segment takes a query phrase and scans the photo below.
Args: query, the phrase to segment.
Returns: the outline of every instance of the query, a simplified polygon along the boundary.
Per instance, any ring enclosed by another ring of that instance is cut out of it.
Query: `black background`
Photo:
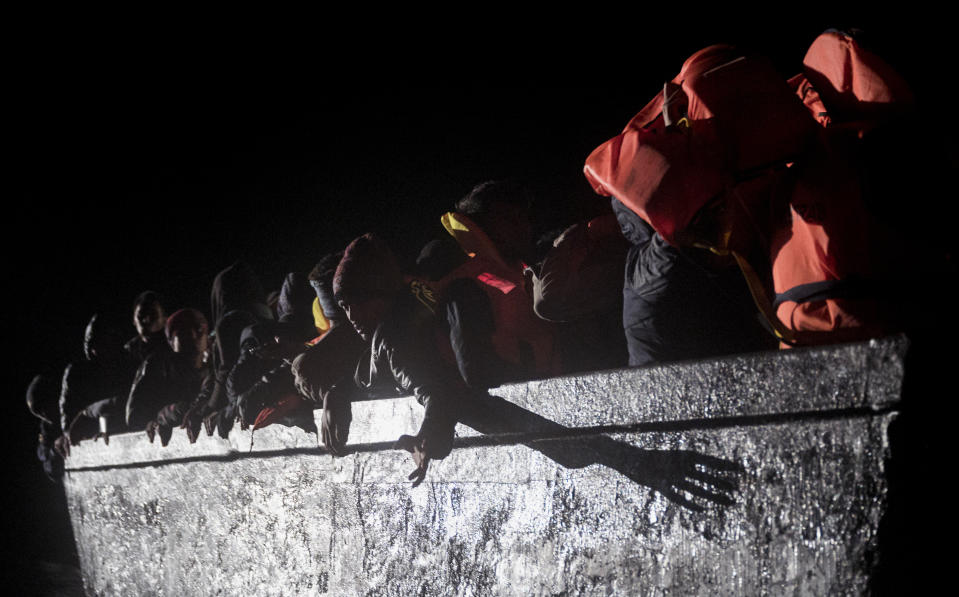
[[[683,19],[645,21],[633,15],[610,15],[598,35],[593,20],[551,36],[527,27],[460,32],[448,26],[440,39],[395,35],[375,43],[357,29],[350,41],[294,50],[264,53],[257,38],[189,53],[166,39],[150,48],[74,33],[66,40],[37,36],[19,47],[7,76],[8,186],[4,201],[6,391],[8,398],[2,450],[13,481],[4,492],[4,562],[71,557],[63,536],[62,498],[42,474],[34,453],[37,427],[24,406],[25,387],[37,372],[60,377],[65,363],[80,357],[83,329],[92,313],[114,309],[129,319],[132,300],[143,289],[160,290],[173,304],[209,310],[209,287],[215,274],[236,259],[248,260],[268,289],[277,289],[286,271],[307,271],[318,258],[367,231],[381,232],[408,263],[424,243],[440,233],[439,216],[478,181],[510,175],[525,180],[536,194],[539,231],[566,225],[605,205],[582,177],[583,162],[592,149],[618,132],[695,50],[716,42],[736,43],[767,53],[785,76],[797,73],[808,44],[826,27],[863,26],[886,56],[912,81],[955,166],[954,126],[941,106],[948,34],[935,20],[859,15],[855,17],[703,21],[693,28]]]

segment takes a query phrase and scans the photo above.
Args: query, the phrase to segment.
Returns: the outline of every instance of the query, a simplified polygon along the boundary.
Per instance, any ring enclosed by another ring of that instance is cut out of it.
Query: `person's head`
[[[346,318],[333,295],[333,279],[338,265],[343,256],[343,250],[325,255],[314,267],[308,275],[309,282],[315,293],[317,300],[325,318],[330,322],[331,326],[337,325]]]
[[[38,374],[33,379],[28,387],[26,395],[26,402],[28,410],[36,417],[51,425],[58,423],[60,387],[56,379]]]
[[[478,184],[464,197],[457,202],[455,208],[457,212],[467,216],[479,225],[496,246],[503,258],[508,261],[530,260],[533,252],[533,235],[530,220],[531,197],[526,188],[518,183],[507,180],[505,181],[488,181]]]
[[[403,283],[403,276],[390,249],[383,241],[371,234],[366,234],[352,241],[346,249],[333,277],[333,293],[338,304],[359,335],[365,340],[370,340],[375,330],[385,317]]]
[[[312,305],[315,294],[306,276],[297,272],[291,272],[285,277],[278,302],[276,333],[284,341],[304,341],[316,336],[312,311]]]
[[[207,350],[209,340],[207,319],[200,311],[190,308],[185,308],[177,311],[167,318],[165,332],[168,343],[174,352],[189,357],[200,357]]]
[[[257,276],[250,265],[243,261],[237,261],[221,271],[215,276],[211,290],[211,312],[214,328],[227,312],[234,310],[248,311],[260,320],[264,321],[273,320],[273,313],[266,304],[266,294]]]
[[[121,330],[121,324],[116,317],[108,315],[94,314],[89,321],[84,332],[84,354],[88,360],[98,359],[108,361],[116,360],[122,353],[123,338]]]
[[[134,302],[133,311],[133,322],[138,334],[141,339],[146,340],[153,335],[165,329],[166,313],[161,297],[155,291],[146,291],[138,295]]]

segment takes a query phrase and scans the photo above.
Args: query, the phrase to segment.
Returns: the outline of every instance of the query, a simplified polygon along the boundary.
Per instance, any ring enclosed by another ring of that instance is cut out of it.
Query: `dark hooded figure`
[[[124,349],[135,361],[138,365],[156,350],[168,350],[169,347],[164,333],[167,314],[162,297],[155,292],[147,290],[136,296],[133,307],[133,322],[138,334],[124,344]]]
[[[342,324],[349,325],[344,313],[337,303],[333,291],[333,278],[337,267],[343,255],[343,250],[323,256],[313,269],[308,276],[309,282],[316,295],[314,313],[318,308],[328,325],[328,330]]]
[[[216,430],[225,439],[233,425],[234,413],[227,396],[226,385],[227,377],[240,355],[240,344],[242,332],[246,327],[273,319],[273,313],[265,303],[266,295],[257,277],[250,266],[244,262],[238,261],[217,274],[213,282],[211,293],[211,306],[214,324],[212,363],[215,378],[210,395],[186,416],[191,419],[202,419],[209,436]],[[187,426],[192,428],[195,424],[191,421]]]
[[[762,326],[745,282],[737,268],[715,264],[704,251],[678,249],[670,245],[634,212],[614,198],[611,203],[624,235],[631,245],[627,255],[624,290],[623,325],[626,334],[630,366],[640,366],[660,362],[703,358],[775,348],[776,342]]]
[[[230,408],[227,415],[235,411],[239,416],[243,429],[252,424],[258,428],[274,422],[300,427],[310,432],[316,432],[311,405],[298,394],[290,368],[290,361],[308,348],[306,343],[316,335],[312,307],[314,292],[304,275],[290,272],[284,280],[277,304],[279,321],[259,323],[244,329],[240,341],[241,354],[228,376],[226,385]]]
[[[126,406],[126,421],[131,430],[145,430],[152,441],[155,433],[159,433],[163,446],[167,444],[174,428],[181,425],[187,412],[200,400],[208,396],[213,382],[212,368],[205,361],[208,345],[208,324],[203,314],[194,309],[181,309],[166,319],[165,334],[171,350],[154,352],[139,367]],[[199,427],[186,428],[191,441],[195,440]]]
[[[417,280],[407,281],[402,274],[391,251],[380,239],[368,234],[354,240],[347,248],[335,274],[333,286],[336,298],[357,333],[370,344],[371,357],[357,366],[355,381],[361,388],[370,389],[376,384],[387,383],[416,398],[425,408],[424,419],[416,436],[403,435],[397,442],[397,446],[410,452],[417,467],[409,477],[417,485],[424,480],[430,460],[443,458],[451,452],[459,402],[470,393],[455,365],[441,358],[437,332],[439,328],[433,313],[437,306],[430,290]]]
[[[63,476],[63,458],[59,452],[69,453],[69,446],[63,446],[61,438],[62,432],[59,420],[59,386],[54,378],[37,374],[33,379],[28,387],[26,394],[27,407],[31,414],[39,420],[39,435],[37,449],[37,456],[42,464],[44,472],[52,481],[59,481]],[[62,444],[56,447],[58,441]]]
[[[135,370],[135,365],[122,349],[123,344],[121,328],[118,322],[104,316],[94,315],[90,320],[85,330],[84,343],[84,360],[71,363],[65,369],[61,385],[60,398],[60,424],[70,442],[75,445],[82,439],[93,437],[98,433],[97,418],[120,416]],[[80,414],[96,403],[96,412],[90,412],[78,418]]]

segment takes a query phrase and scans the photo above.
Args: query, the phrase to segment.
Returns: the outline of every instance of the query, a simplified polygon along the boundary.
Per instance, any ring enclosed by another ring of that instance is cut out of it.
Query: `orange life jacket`
[[[312,403],[301,396],[294,394],[289,394],[278,401],[274,404],[264,407],[258,414],[253,425],[254,431],[284,420],[288,416],[293,413],[298,411],[302,411],[306,412],[312,409]]]
[[[600,146],[587,158],[584,173],[596,192],[617,198],[643,218],[668,242],[677,245],[676,233],[684,229],[703,206],[740,179],[749,177],[770,166],[780,164],[802,153],[814,135],[815,124],[789,87],[766,60],[756,56],[743,56],[728,46],[711,46],[696,53],[687,60],[679,74],[629,122],[622,133]],[[681,126],[666,126],[674,122]]]
[[[874,289],[875,280],[882,277],[883,262],[879,257],[877,227],[864,203],[858,173],[844,152],[828,145],[828,136],[824,135],[823,146],[803,161],[790,197],[791,223],[776,232],[771,247],[772,274],[776,298],[774,305],[778,319],[789,329],[800,333],[802,344],[813,344],[869,338],[887,332]],[[834,332],[844,330],[833,334],[815,332]]]
[[[803,343],[833,342],[873,337],[894,331],[898,320],[889,305],[881,300],[884,294],[878,282],[894,274],[893,259],[883,253],[898,245],[867,209],[860,178],[861,138],[888,119],[911,109],[914,99],[905,81],[878,56],[861,48],[851,36],[829,30],[814,41],[804,58],[804,72],[790,80],[803,102],[823,127],[815,147],[797,167],[796,183],[790,198],[791,223],[777,232],[770,253],[776,297],[774,304],[778,318],[788,328],[798,332]]]
[[[853,37],[838,31],[826,31],[813,41],[803,60],[803,76],[820,97],[829,122],[821,122],[824,126],[840,124],[857,130],[860,137],[871,129],[881,124],[886,118],[904,113],[912,108],[915,100],[909,85],[889,64],[876,54],[860,46]]]

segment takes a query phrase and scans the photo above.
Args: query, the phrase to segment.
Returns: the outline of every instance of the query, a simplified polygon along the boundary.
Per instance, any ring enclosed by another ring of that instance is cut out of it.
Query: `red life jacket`
[[[914,96],[908,84],[892,67],[876,54],[861,47],[853,37],[838,31],[827,31],[816,38],[808,50],[803,61],[803,77],[821,98],[829,122],[820,121],[824,126],[840,124],[857,130],[861,136],[888,118],[911,110],[914,104]]]
[[[518,366],[528,366],[522,355],[532,353],[532,369],[526,372],[532,377],[547,377],[561,373],[561,362],[555,336],[555,326],[535,315],[531,296],[527,290],[521,263],[511,265],[504,261],[490,239],[477,225],[461,214],[447,213],[440,220],[470,258],[438,281],[430,284],[440,302],[444,299],[451,281],[459,279],[470,279],[476,281],[488,297],[493,313],[494,328],[491,332],[491,339],[494,350],[503,359]],[[445,346],[450,343],[446,337]]]
[[[788,328],[801,333],[797,338],[804,344],[862,339],[896,331],[897,318],[890,305],[882,300],[884,293],[880,281],[895,276],[896,257],[883,252],[896,250],[898,242],[867,210],[861,183],[862,137],[889,118],[911,109],[914,97],[903,79],[879,57],[861,48],[850,36],[837,32],[826,32],[816,39],[805,56],[803,73],[791,79],[794,89],[823,127],[816,148],[797,166],[796,183],[790,198],[791,223],[777,232],[770,253],[776,298],[774,305],[779,320]]]
[[[684,229],[700,209],[738,179],[753,176],[756,171],[787,161],[802,153],[812,137],[816,126],[787,84],[766,60],[756,56],[743,56],[728,46],[710,46],[691,56],[673,81],[630,121],[622,133],[597,148],[586,160],[584,172],[596,192],[615,197],[641,216],[668,242],[677,244],[676,234]],[[673,120],[684,125],[666,127]]]
[[[867,338],[886,334],[885,317],[876,299],[875,280],[883,277],[883,260],[879,259],[881,239],[876,237],[878,227],[864,204],[858,172],[843,150],[829,144],[829,137],[824,134],[823,145],[803,161],[790,197],[790,224],[776,232],[771,248],[772,273],[776,298],[774,305],[779,320],[790,330],[800,332],[799,341],[806,345]],[[819,334],[814,332],[834,332],[843,329],[843,333]]]
[[[257,430],[283,420],[292,413],[299,411],[310,411],[313,404],[301,396],[294,394],[289,394],[274,404],[265,407],[258,413],[253,426],[253,430]]]

